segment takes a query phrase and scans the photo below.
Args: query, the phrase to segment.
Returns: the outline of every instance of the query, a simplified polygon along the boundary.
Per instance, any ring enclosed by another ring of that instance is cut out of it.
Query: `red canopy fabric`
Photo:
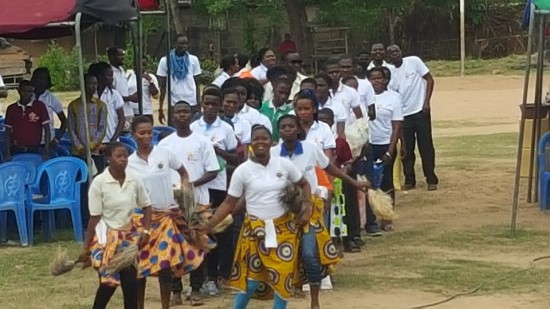
[[[21,34],[31,30],[43,27],[50,23],[69,21],[76,6],[76,0],[3,0],[8,3],[2,4],[0,10],[0,36],[9,36],[9,34]]]

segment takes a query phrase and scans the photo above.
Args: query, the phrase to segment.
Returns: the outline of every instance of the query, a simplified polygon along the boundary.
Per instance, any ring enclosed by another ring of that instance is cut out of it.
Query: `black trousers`
[[[199,292],[205,280],[205,264],[204,262],[199,265],[199,267],[194,270],[190,274],[190,285],[193,291]],[[183,289],[182,280],[181,282],[181,277],[173,277],[172,280],[172,288],[171,288],[173,293],[182,293]]]
[[[435,151],[432,137],[431,118],[430,114],[422,112],[404,117],[404,123],[403,128],[406,151],[407,152],[406,156],[403,160],[405,179],[405,183],[409,185],[416,185],[415,168],[414,169],[416,157],[414,152],[417,141],[418,143],[418,147],[422,162],[423,173],[428,184],[438,184],[438,179],[435,173]]]
[[[383,175],[380,187],[381,190],[388,193],[392,198],[395,202],[395,194],[393,180],[393,168],[394,162],[393,160],[388,164],[384,166],[383,171]],[[369,163],[374,164],[378,159],[382,159],[387,151],[389,145],[375,145],[371,144],[369,154],[372,158],[369,158]],[[377,218],[372,209],[367,198],[366,200],[366,217],[367,221],[366,226],[375,225]],[[395,152],[391,155],[393,159],[396,154]],[[368,179],[373,183],[374,185],[373,180]]]
[[[138,286],[137,271],[135,267],[131,266],[124,269],[119,272],[122,291],[123,295],[124,303],[124,309],[138,309]],[[116,287],[113,287],[105,285],[100,285],[96,293],[95,300],[94,299],[93,309],[102,309],[106,308],[111,298],[116,291]]]
[[[357,202],[357,189],[353,186],[345,182],[342,183],[342,188],[345,199],[345,208],[346,214],[343,218],[343,222],[347,227],[347,236],[342,239],[345,241],[351,241],[355,238],[360,236],[360,215]],[[358,173],[354,172],[348,173],[351,178],[356,179]]]
[[[217,244],[217,246],[207,254],[206,261],[206,275],[209,280],[216,281],[218,278],[229,279],[233,265],[234,245],[234,226],[230,225],[223,233],[214,234]],[[227,194],[227,192],[225,191],[209,189],[210,198],[214,212],[220,204],[221,205]]]

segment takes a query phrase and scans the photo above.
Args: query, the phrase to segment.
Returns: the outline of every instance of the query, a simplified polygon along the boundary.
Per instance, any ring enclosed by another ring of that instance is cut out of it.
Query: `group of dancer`
[[[343,78],[345,62],[327,63],[326,72],[311,78],[300,78],[293,69],[273,70],[272,53],[264,52],[262,65],[253,74],[265,73],[259,79],[240,78],[236,69],[226,71],[227,78],[205,88],[199,98],[200,112],[195,105],[183,100],[174,103],[171,121],[176,130],[154,146],[152,118],[143,116],[134,116],[130,129],[138,147],[131,156],[123,144],[111,141],[105,148],[106,169],[93,179],[88,196],[90,217],[81,259],[90,261],[98,271],[100,283],[92,308],[105,308],[118,285],[122,286],[125,309],[144,308],[146,277],[158,277],[163,309],[182,302],[182,275],[190,274],[190,288],[187,297],[191,305],[204,305],[201,294],[216,295],[224,288],[237,289],[233,308],[246,308],[251,298],[274,299],[274,309],[287,308],[288,300],[296,289],[309,284],[312,309],[320,308],[319,294],[322,280],[331,274],[341,255],[328,228],[327,213],[331,207],[334,178],[344,182],[344,191],[352,192],[349,204],[358,211],[357,193],[372,187],[371,182],[357,176],[364,174],[358,166],[367,156],[369,162],[381,162],[385,169],[380,187],[390,193],[393,188],[393,164],[398,152],[398,140],[402,142],[403,102],[400,93],[389,88],[393,68],[376,65],[367,72],[368,80]],[[208,205],[215,214],[207,221],[192,226],[174,199],[173,187],[192,188],[196,205]],[[369,140],[360,156],[352,155],[346,140],[346,127],[363,117],[369,118]],[[114,273],[109,271],[109,264],[117,253],[132,245],[138,246],[137,263]],[[349,228],[344,245],[346,253],[361,246],[359,214],[349,212],[345,221]],[[294,213],[280,200],[290,182],[300,187],[304,200],[300,212]],[[217,243],[214,249],[208,250],[189,240],[192,232]],[[213,229],[231,214],[235,222],[222,232]],[[272,91],[270,100],[262,100],[267,83]],[[376,225],[376,218],[370,209],[367,226]],[[391,228],[391,222],[382,222],[383,226]]]

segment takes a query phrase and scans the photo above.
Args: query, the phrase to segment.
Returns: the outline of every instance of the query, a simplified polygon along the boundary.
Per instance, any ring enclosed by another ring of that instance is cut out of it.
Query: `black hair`
[[[110,56],[115,56],[118,52],[120,50],[124,51],[123,50],[123,49],[119,47],[114,46],[107,48],[107,55]]]
[[[220,63],[220,67],[225,71],[229,70],[232,66],[236,65],[237,60],[238,61],[235,56],[236,55],[226,55],[221,59]]]
[[[46,89],[48,89],[52,87],[53,86],[52,81],[51,75],[49,69],[46,67],[40,67],[36,69],[35,69],[33,73],[31,79],[31,81],[34,85],[35,76],[38,74],[46,74],[47,84]]]
[[[259,81],[254,78],[247,78],[242,80],[246,83],[245,84],[247,89],[248,97],[247,99],[251,97],[252,94],[259,100],[260,104],[263,102],[263,99],[265,91],[264,87],[259,83]]]
[[[354,81],[358,82],[357,78],[354,76],[347,76],[342,79],[342,83],[345,84],[347,81],[352,80],[356,80]]]
[[[89,73],[85,73],[84,76],[84,81],[85,81],[90,78],[92,77],[96,78],[97,81],[97,77],[96,76]]]
[[[334,112],[329,108],[323,108],[318,111],[318,115],[319,115],[323,114],[327,116],[331,119],[334,119]]]
[[[111,157],[113,153],[116,149],[120,147],[126,149],[127,149],[125,144],[117,141],[113,142],[111,142],[106,146],[104,154],[106,158],[107,158]]]
[[[177,101],[174,105],[174,109],[177,105],[185,105],[191,108],[192,107],[190,103],[186,101],[182,100],[179,100],[181,101]]]
[[[250,58],[246,55],[239,53],[238,52],[235,56],[236,60],[237,59],[239,66],[244,67],[248,63],[249,59]]]
[[[300,86],[304,85],[305,84],[312,84],[316,86],[317,84],[316,80],[313,78],[307,77],[309,78],[305,78],[300,84]]]
[[[241,86],[246,88],[246,84],[244,80],[240,78],[236,77],[230,77],[222,84],[221,89],[222,90],[229,88],[235,88]]]
[[[224,88],[222,92],[222,99],[224,99],[226,95],[233,94],[237,95],[237,97],[239,97],[239,93],[236,88],[230,87],[226,88]]]
[[[273,89],[276,90],[274,89],[280,85],[280,84],[284,84],[289,86],[292,87],[292,81],[285,77],[279,77],[279,78],[275,80],[272,84]]]
[[[381,73],[383,78],[385,79],[387,78],[386,73],[382,67],[374,67],[367,71],[367,78],[370,78],[371,76],[374,72],[378,72]]]
[[[279,128],[281,127],[280,124],[283,120],[287,119],[291,119],[294,120],[298,130],[297,135],[297,139],[299,140],[303,140],[306,138],[306,134],[304,129],[303,128],[299,119],[296,115],[289,114],[285,114],[278,119],[277,123],[277,127]]]
[[[340,66],[339,61],[341,59],[335,58],[329,58],[325,63],[324,68],[325,66],[325,70],[328,66],[332,65],[335,65]]]
[[[268,80],[272,82],[278,79],[282,76],[288,73],[287,69],[281,66],[275,66],[270,68],[269,68],[266,73],[266,76]]]
[[[319,109],[318,107],[317,98],[314,91],[313,91],[309,89],[302,89],[295,95],[294,100],[294,105],[296,105],[297,101],[301,99],[306,99],[310,100],[313,108],[316,111],[313,116],[315,122],[316,121],[318,120],[318,115],[317,113]]]
[[[22,80],[19,82],[18,89],[20,89],[24,87],[34,87],[32,83],[30,82],[32,81],[26,80]]]
[[[250,60],[250,64],[252,68],[259,66],[261,63],[261,59],[258,54],[253,54],[255,55],[252,55]]]
[[[391,70],[387,67],[383,66],[382,69],[384,71],[385,77],[388,81],[391,80]]]
[[[205,88],[202,94],[202,98],[203,98],[207,95],[218,97],[220,100],[221,102],[222,98],[222,94],[221,90],[218,86],[214,87],[207,86],[209,87]]]
[[[153,125],[151,119],[146,116],[142,115],[139,116],[135,117],[134,117],[131,124],[131,131],[134,132],[135,132],[137,128],[140,124],[147,123]]]
[[[258,55],[260,62],[262,61],[266,53],[272,49],[268,48],[263,48],[258,51]]]
[[[167,131],[161,131],[158,135],[157,139],[159,142],[165,138],[172,134],[173,133],[171,133]]]
[[[357,53],[357,57],[358,57],[362,54],[370,55],[370,52],[368,52],[364,50],[361,51]]]
[[[315,79],[323,79],[329,86],[332,85],[332,79],[328,74],[324,73],[319,73],[314,76]]]
[[[269,129],[265,126],[260,124],[256,124],[251,127],[251,140],[253,135],[256,131],[263,130],[268,133],[268,134],[271,140],[272,138],[272,134]]]
[[[187,35],[182,33],[180,33],[176,35],[176,41],[180,38],[186,38],[188,39]]]
[[[355,62],[355,58],[353,56],[349,55],[344,55],[340,57],[339,61],[344,60],[352,60],[352,64],[356,63]]]
[[[107,70],[112,69],[110,65],[106,62],[100,62],[89,65],[88,73],[94,75],[98,80],[99,81],[104,74],[105,74]]]

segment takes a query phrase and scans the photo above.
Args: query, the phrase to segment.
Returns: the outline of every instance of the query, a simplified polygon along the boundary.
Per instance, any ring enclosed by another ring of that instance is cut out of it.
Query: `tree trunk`
[[[183,19],[181,15],[181,11],[179,10],[178,1],[179,0],[169,0],[169,1],[168,5],[170,6],[170,10],[174,27],[176,34],[186,34],[185,27],[183,23]],[[170,39],[172,38],[167,38]]]
[[[290,33],[293,39],[297,44],[298,49],[302,56],[303,57],[310,57],[313,53],[313,36],[307,24],[308,20],[307,19],[306,7],[303,0],[285,0],[285,8],[289,19],[290,29]]]
[[[389,33],[389,40],[390,45],[396,44],[395,43],[395,34],[396,20],[397,18],[394,9],[389,9],[388,19],[389,25],[388,31]]]

